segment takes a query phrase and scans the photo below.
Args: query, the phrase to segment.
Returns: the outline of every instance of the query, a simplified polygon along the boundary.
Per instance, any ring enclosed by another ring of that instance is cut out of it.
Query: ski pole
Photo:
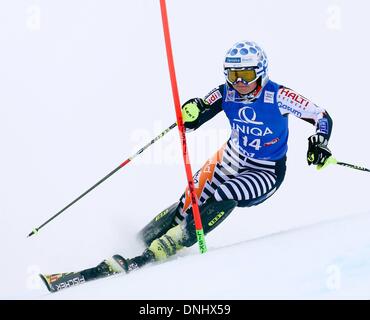
[[[370,172],[370,169],[356,165],[338,161],[332,156],[328,158],[323,165],[321,165],[317,166],[317,169],[320,170],[326,167],[331,164],[335,164],[358,170],[363,171]]]
[[[38,227],[32,230],[28,236],[29,237],[36,233],[43,227],[63,212],[74,204],[99,185],[110,177],[119,170],[130,162],[137,156],[140,154],[150,146],[160,139],[171,130],[177,126],[177,123],[174,123],[166,129],[143,147],[132,156],[127,159],[112,171],[86,191],[70,203],[41,225]]]
[[[364,171],[370,172],[370,169],[358,166],[359,165],[355,165],[342,162],[337,162],[336,164],[348,167],[354,169]]]

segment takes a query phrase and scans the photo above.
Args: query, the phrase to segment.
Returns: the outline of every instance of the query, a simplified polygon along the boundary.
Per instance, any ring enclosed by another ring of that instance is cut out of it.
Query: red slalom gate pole
[[[205,253],[207,250],[201,218],[196,194],[194,189],[194,185],[192,171],[188,153],[185,132],[178,90],[175,70],[173,57],[171,43],[166,4],[166,0],[160,0],[160,4],[162,20],[165,42],[167,57],[172,89],[174,103],[177,121],[182,148],[185,167],[191,199],[196,231],[197,239],[201,253]]]

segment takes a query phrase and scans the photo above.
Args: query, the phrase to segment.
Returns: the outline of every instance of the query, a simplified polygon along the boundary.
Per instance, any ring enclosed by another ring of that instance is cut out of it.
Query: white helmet
[[[231,84],[231,85],[235,84],[235,81],[230,80],[229,75],[230,70],[238,70],[242,69],[247,70],[255,70],[255,79],[248,78],[245,80],[238,78],[238,80],[241,80],[247,84],[257,81],[260,87],[263,88],[269,80],[268,75],[268,62],[267,57],[263,49],[254,42],[246,41],[241,41],[236,43],[227,51],[224,62],[224,72],[226,79],[227,83]]]

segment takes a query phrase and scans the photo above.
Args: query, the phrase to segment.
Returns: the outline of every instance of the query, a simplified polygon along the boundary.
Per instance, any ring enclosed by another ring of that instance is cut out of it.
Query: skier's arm
[[[223,89],[222,85],[214,89],[203,98],[194,98],[189,100],[183,104],[182,109],[182,114],[184,122],[185,127],[187,130],[187,132],[192,131],[198,128],[203,124],[212,118],[222,110],[222,95]]]
[[[306,98],[294,91],[281,85],[278,92],[277,101],[280,111],[283,115],[287,114],[291,114],[314,125],[316,129],[316,134],[319,134],[325,137],[326,140],[329,140],[332,130],[333,122],[330,116],[327,111],[323,108],[318,106]]]
[[[308,138],[308,145],[307,160],[309,165],[313,164],[316,165],[324,165],[327,159],[332,155],[331,152],[327,146],[330,138],[333,122],[327,111],[323,108],[316,105],[306,98],[292,90],[281,85],[278,92],[277,101],[280,111],[284,115],[291,114],[314,125],[316,129],[316,133],[312,135]]]

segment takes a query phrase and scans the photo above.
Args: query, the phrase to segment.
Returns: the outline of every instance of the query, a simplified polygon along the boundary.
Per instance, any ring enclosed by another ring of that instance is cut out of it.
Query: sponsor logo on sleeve
[[[328,134],[329,130],[329,126],[328,121],[326,118],[321,118],[323,119],[320,119],[318,124],[319,128],[319,132],[326,134]]]
[[[278,103],[278,107],[284,109],[288,111],[292,114],[299,118],[303,117],[302,116],[302,113],[299,111],[288,105],[284,104],[280,101]]]
[[[304,109],[309,105],[310,101],[306,98],[302,96],[290,89],[285,87],[281,87],[278,92],[279,97],[280,99],[289,101],[299,107]]]
[[[274,94],[276,93],[269,91],[266,90],[264,96],[264,103],[269,103],[273,104],[274,102]]]
[[[205,97],[205,101],[210,105],[211,105],[217,101],[222,98],[222,96],[219,90],[215,90],[217,91],[212,92],[208,95]]]

